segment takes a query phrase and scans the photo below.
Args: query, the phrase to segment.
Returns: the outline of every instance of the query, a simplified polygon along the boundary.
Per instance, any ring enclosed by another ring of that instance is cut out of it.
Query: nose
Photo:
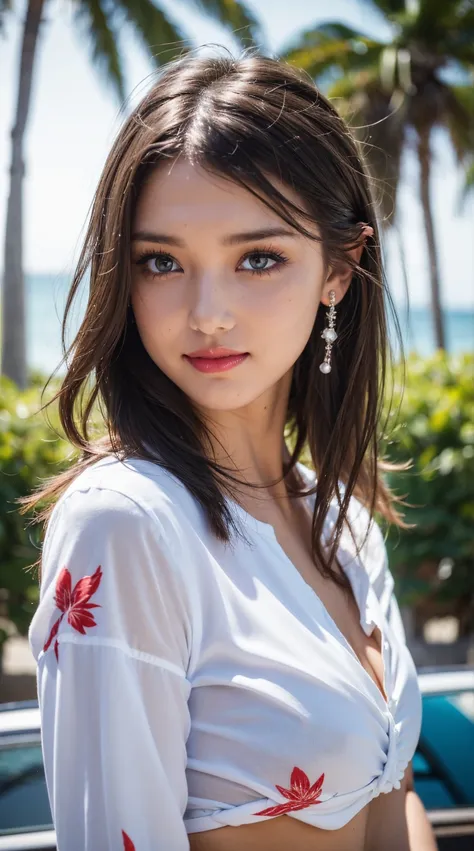
[[[218,330],[230,330],[236,325],[230,305],[230,298],[228,288],[214,276],[208,276],[202,275],[195,283],[193,290],[194,300],[190,311],[189,320],[190,327],[194,330],[199,331],[206,335],[211,336]]]

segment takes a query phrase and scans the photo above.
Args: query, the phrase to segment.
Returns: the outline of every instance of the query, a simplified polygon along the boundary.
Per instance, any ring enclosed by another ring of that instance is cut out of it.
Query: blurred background
[[[41,391],[50,373],[60,367],[47,392],[51,395],[61,376],[61,320],[92,197],[106,157],[119,126],[159,72],[159,66],[188,49],[215,52],[227,47],[235,56],[250,45],[305,69],[349,122],[365,149],[378,206],[388,286],[395,302],[407,357],[405,387],[395,341],[395,417],[385,448],[391,460],[413,460],[412,471],[390,475],[390,485],[412,505],[405,518],[417,526],[411,531],[388,530],[387,545],[410,648],[422,677],[430,673],[456,677],[441,689],[439,679],[430,679],[427,696],[445,701],[433,716],[451,706],[454,726],[465,738],[450,741],[443,713],[444,754],[433,759],[429,748],[419,755],[417,782],[431,789],[433,807],[474,806],[474,769],[467,773],[459,792],[459,764],[448,781],[438,778],[447,751],[465,750],[474,766],[474,299],[474,0],[303,0],[147,0],[0,0],[0,270],[2,280],[0,410],[0,703],[36,699],[35,667],[25,636],[38,599],[37,573],[29,568],[39,556],[40,530],[18,515],[14,500],[70,461],[68,448],[39,412]],[[87,280],[66,339],[71,342],[87,298]],[[0,784],[0,836],[2,832],[2,793]]]

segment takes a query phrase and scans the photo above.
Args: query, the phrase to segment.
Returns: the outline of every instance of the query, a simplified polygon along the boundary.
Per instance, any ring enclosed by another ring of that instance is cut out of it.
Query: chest
[[[351,588],[345,589],[339,585],[331,578],[325,577],[315,565],[311,551],[310,517],[303,507],[293,528],[281,524],[275,527],[275,537],[288,561],[288,570],[296,570],[306,584],[314,593],[336,628],[343,637],[362,666],[372,679],[379,690],[384,700],[388,700],[384,688],[384,665],[381,644],[382,637],[379,628],[375,627],[370,637],[365,633],[361,626],[360,610]],[[342,576],[342,569],[337,563],[334,568],[338,574]]]
[[[413,733],[407,736],[406,725],[396,708],[415,704],[416,674],[402,648],[390,636],[370,584],[354,582],[354,597],[349,600],[333,581],[322,578],[306,548],[274,527],[261,523],[251,537],[250,546],[208,550],[201,566],[204,593],[200,598],[200,619],[193,635],[193,655],[189,669],[191,730],[187,744],[189,788],[201,799],[222,800],[222,778],[214,779],[213,772],[200,770],[202,761],[223,766],[227,778],[229,765],[237,765],[238,784],[231,789],[233,805],[247,804],[256,797],[245,790],[255,784],[242,779],[258,771],[257,785],[263,797],[272,797],[264,782],[283,784],[297,765],[314,782],[324,771],[326,792],[339,796],[363,788],[380,775],[382,785],[395,775],[406,753],[410,752],[417,732],[416,719],[409,722]],[[384,632],[383,671],[375,634],[367,636],[361,626],[361,612],[365,626],[376,618]],[[389,710],[380,686],[384,672],[386,688],[394,714]],[[362,573],[363,567],[357,563],[355,570]]]

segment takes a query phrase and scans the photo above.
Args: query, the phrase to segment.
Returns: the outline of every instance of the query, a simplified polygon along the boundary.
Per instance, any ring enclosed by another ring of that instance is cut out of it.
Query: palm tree
[[[48,4],[47,0],[28,0],[23,29],[16,114],[12,131],[10,185],[7,207],[4,260],[4,279],[2,305],[2,372],[12,379],[21,387],[25,387],[27,378],[25,335],[25,305],[22,243],[23,207],[22,189],[25,170],[23,150],[25,132],[29,111],[35,58],[41,27]],[[92,59],[122,102],[125,96],[125,88],[123,64],[118,45],[119,35],[125,26],[134,30],[157,66],[185,52],[190,41],[184,39],[184,34],[152,0],[116,0],[112,4],[102,0],[74,0],[73,8],[77,22],[85,32],[92,51]],[[258,21],[240,0],[200,0],[199,5],[202,11],[232,30],[238,39],[247,45],[261,40]],[[5,18],[12,8],[12,0],[0,0],[0,32]]]
[[[444,127],[448,132],[458,164],[472,165],[474,153],[474,92],[472,75],[474,68],[474,6],[471,0],[366,0],[367,10],[381,14],[393,32],[391,43],[380,41],[341,23],[326,23],[305,32],[282,52],[287,61],[305,69],[322,87],[352,125],[364,148],[375,183],[381,189],[379,202],[384,227],[390,227],[396,219],[396,202],[402,152],[414,137],[419,163],[419,194],[422,206],[430,273],[431,297],[436,343],[439,348],[446,348],[440,296],[440,280],[430,190],[432,159],[431,139],[434,127]]]
[[[462,209],[464,208],[466,200],[474,191],[474,157],[468,165],[466,173],[465,181],[464,186],[461,193],[459,201],[459,208]]]

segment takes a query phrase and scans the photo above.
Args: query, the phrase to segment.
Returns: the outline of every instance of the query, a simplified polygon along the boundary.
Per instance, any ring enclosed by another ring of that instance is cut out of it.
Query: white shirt
[[[36,661],[45,772],[59,851],[184,851],[189,847],[187,833],[246,823],[258,823],[283,813],[329,831],[345,826],[372,798],[397,788],[418,743],[421,721],[421,700],[414,664],[406,644],[381,530],[374,520],[359,558],[348,529],[344,531],[337,557],[351,583],[360,611],[360,623],[368,636],[377,625],[382,633],[385,699],[320,600],[281,548],[271,525],[258,521],[229,499],[251,546],[234,535],[231,547],[217,540],[209,529],[203,510],[180,481],[153,462],[101,460],[78,476],[55,506],[45,535],[40,601],[28,634]],[[369,512],[352,496],[349,517],[357,541],[362,541],[368,526]],[[339,510],[335,499],[327,517],[325,535],[329,535]],[[315,474],[300,464],[299,469],[308,483],[315,482]]]

